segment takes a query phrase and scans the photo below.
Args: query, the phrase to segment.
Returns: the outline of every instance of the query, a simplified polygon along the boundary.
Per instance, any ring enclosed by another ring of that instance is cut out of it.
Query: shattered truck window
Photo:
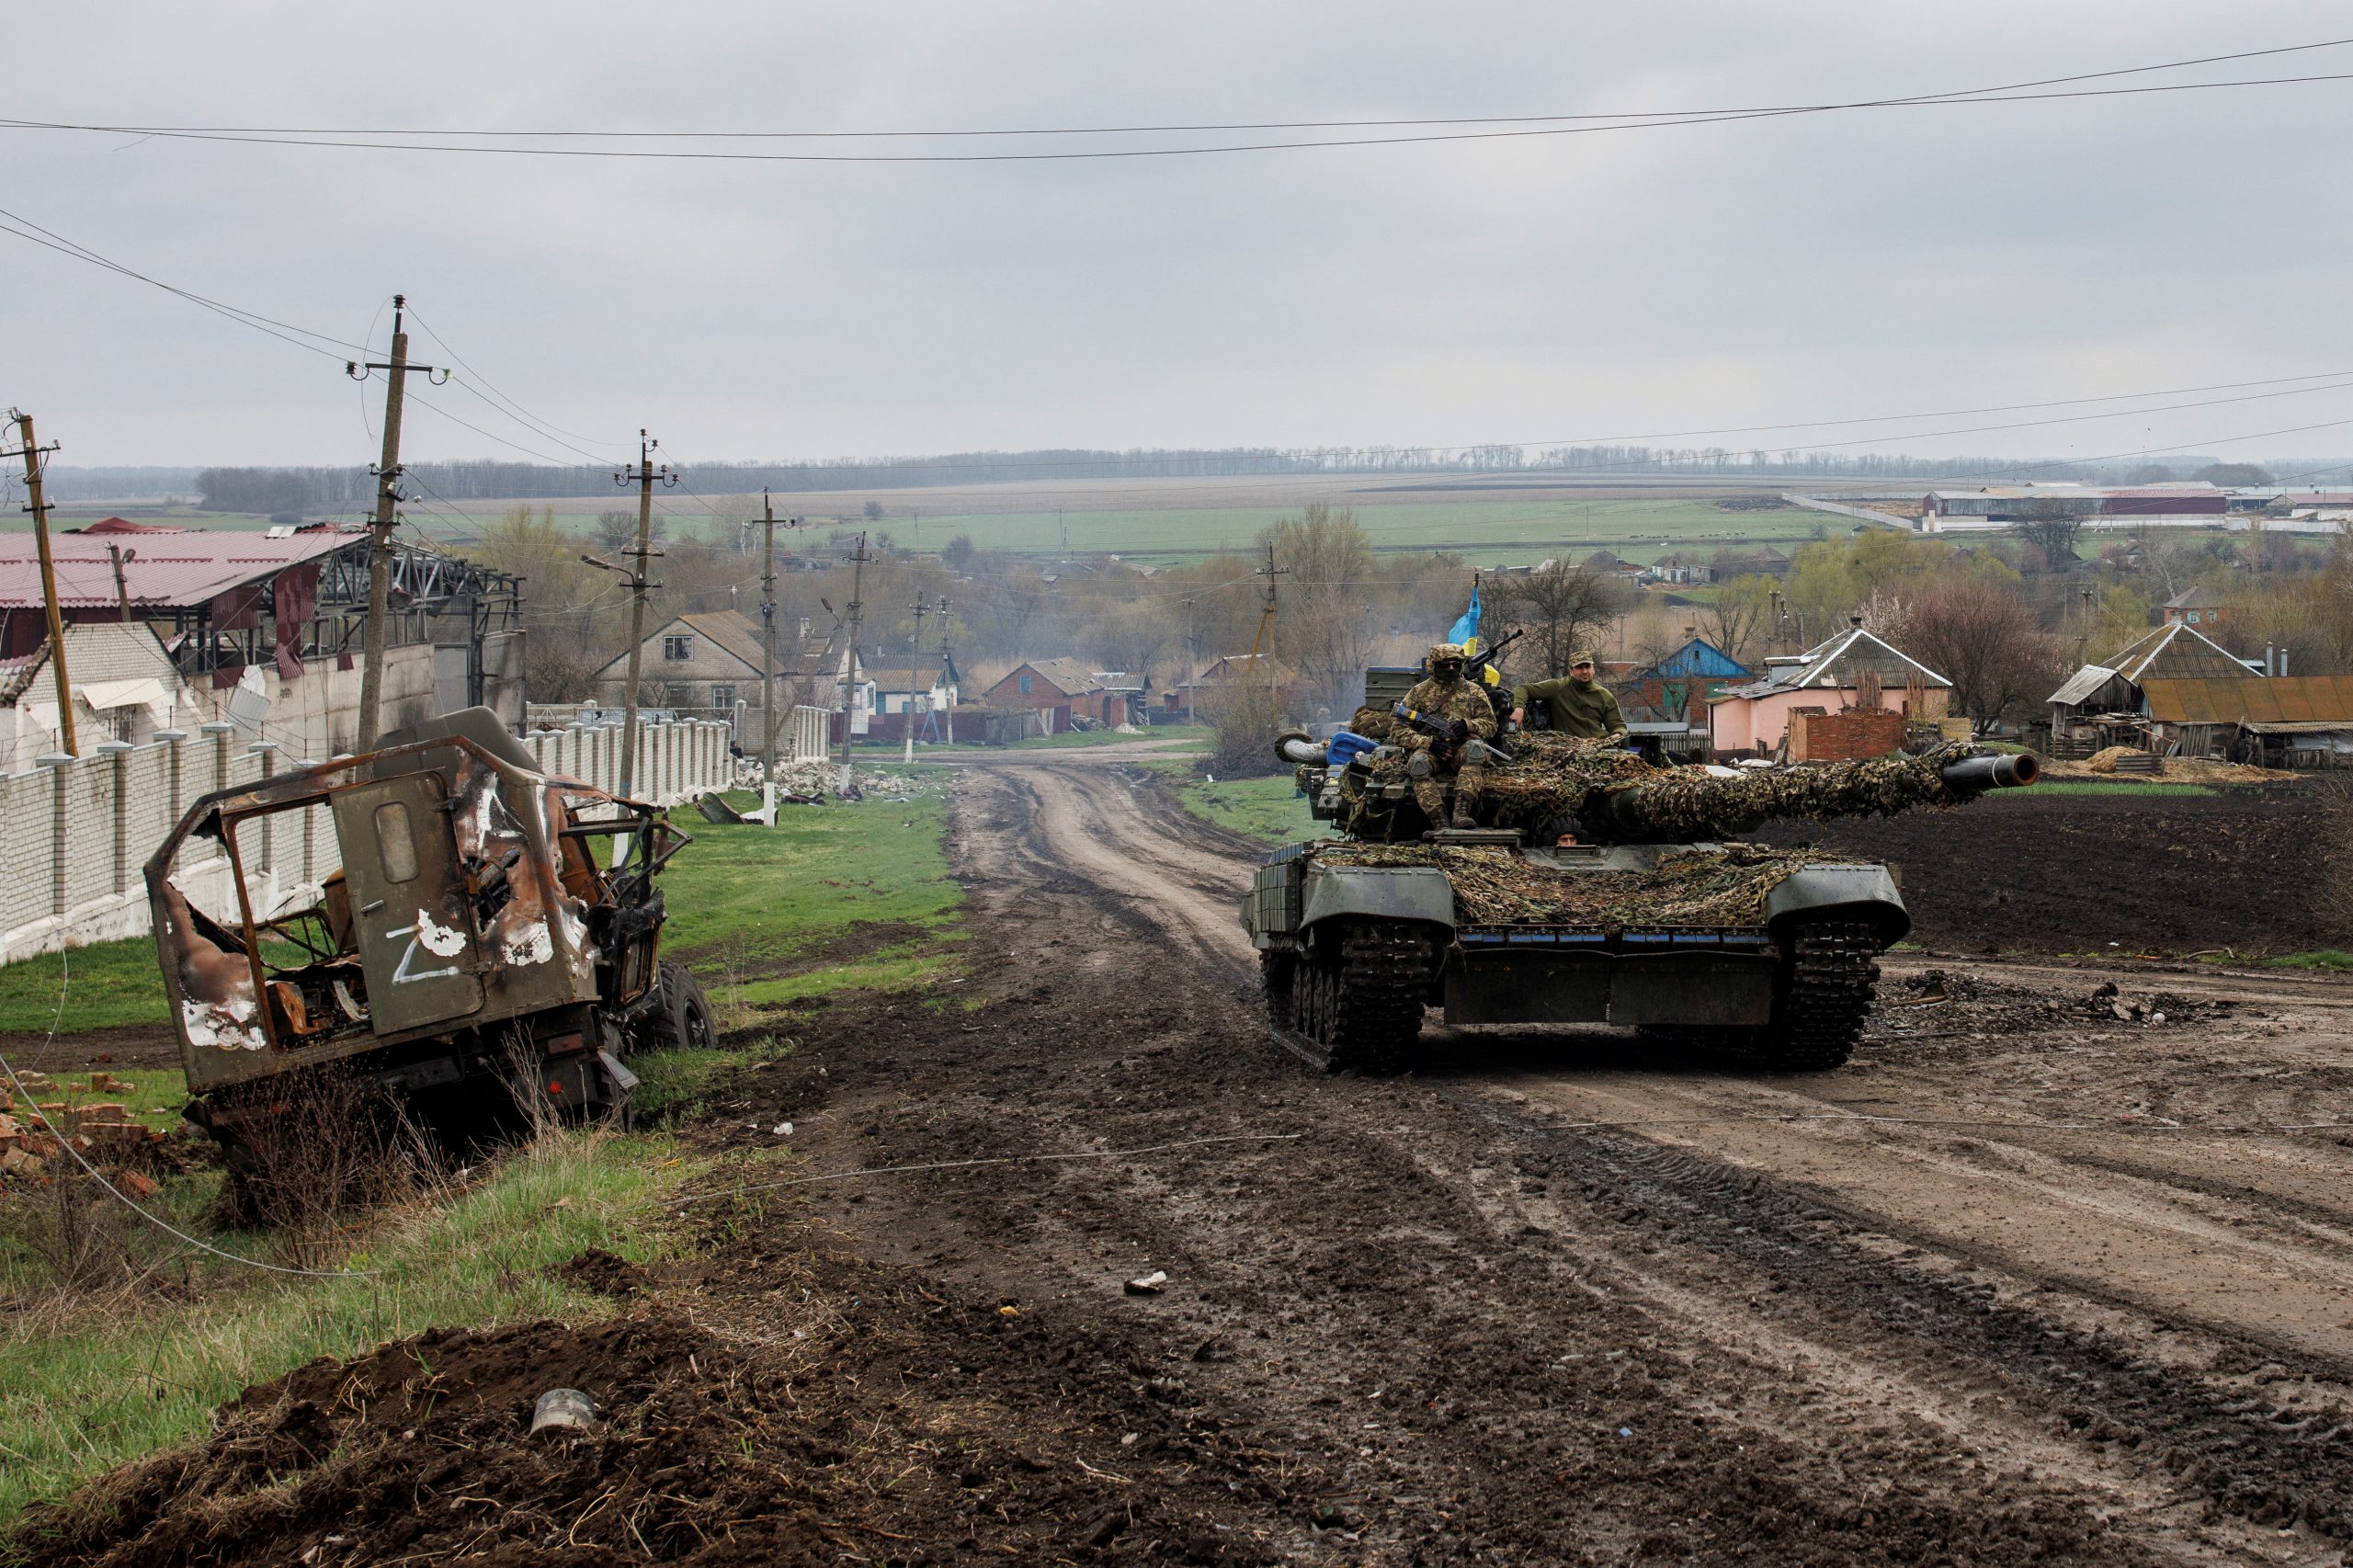
[[[400,801],[388,801],[374,810],[372,820],[384,878],[394,884],[415,881],[418,870],[414,837],[411,831],[406,805]]]

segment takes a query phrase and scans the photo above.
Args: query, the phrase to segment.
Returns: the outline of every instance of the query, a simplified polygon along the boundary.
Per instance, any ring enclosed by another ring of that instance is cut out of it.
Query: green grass
[[[170,1286],[72,1302],[57,1295],[35,1240],[40,1210],[13,1194],[0,1210],[0,1525],[110,1467],[203,1434],[219,1404],[317,1356],[350,1357],[433,1326],[485,1327],[550,1316],[576,1320],[610,1312],[610,1302],[563,1287],[544,1271],[594,1245],[642,1264],[676,1253],[686,1240],[664,1223],[664,1199],[706,1172],[664,1137],[595,1131],[554,1134],[496,1160],[480,1183],[379,1216],[341,1266],[369,1276],[319,1279],[267,1274],[189,1251],[109,1208],[130,1270],[155,1270]],[[662,879],[671,916],[665,949],[703,974],[721,1010],[856,987],[884,988],[950,979],[961,892],[949,878],[941,845],[946,802],[929,793],[908,802],[874,801],[787,812],[778,830],[701,824]],[[728,1048],[636,1056],[641,1110],[694,1117],[732,1073],[791,1053],[793,1040],[770,1033]],[[150,1207],[172,1224],[249,1261],[282,1261],[272,1236],[214,1230],[217,1172],[172,1176]],[[176,1072],[121,1071],[131,1089],[107,1093],[159,1126],[176,1118],[181,1094]],[[78,1018],[88,978],[145,964],[144,985],[155,985],[149,944],[119,943],[72,954]],[[9,1006],[28,1012],[42,987],[38,963],[0,971]],[[39,1097],[91,1100],[86,1074],[57,1076]],[[855,922],[892,922],[892,932],[875,944],[838,941]],[[55,960],[47,960],[47,1003],[54,1007]]]
[[[2072,797],[2200,798],[2215,796],[2222,792],[2215,786],[2186,783],[2148,783],[2068,779],[2045,779],[2027,790],[1995,790],[1988,792],[1984,800],[2025,800],[2055,796]]]
[[[1206,781],[1186,763],[1168,761],[1144,765],[1169,780],[1183,808],[1197,818],[1272,846],[1330,833],[1329,825],[1317,823],[1309,813],[1307,799],[1298,794],[1290,773],[1235,780]]]
[[[948,808],[938,794],[923,794],[904,802],[874,800],[780,810],[778,828],[693,824],[696,840],[673,860],[661,880],[669,915],[664,948],[701,976],[722,1017],[732,1006],[767,1005],[824,991],[899,988],[935,976],[946,966],[936,949],[958,917],[963,895],[949,875],[941,844]],[[898,939],[847,953],[833,949],[847,929],[860,922],[900,926]]]
[[[2197,955],[2201,960],[2218,964],[2330,971],[2353,971],[2353,954],[2338,949],[2326,949],[2272,956],[2247,955],[2226,949],[2221,952]]]
[[[1213,729],[1205,723],[1156,726],[1130,734],[1109,730],[1078,731],[1066,732],[1049,736],[1035,735],[1007,744],[1006,749],[1048,749],[1163,741],[1197,743],[1212,738]]]
[[[318,1356],[348,1357],[437,1325],[492,1326],[555,1315],[575,1320],[611,1311],[609,1302],[565,1288],[542,1271],[595,1245],[642,1264],[673,1252],[677,1241],[662,1224],[659,1199],[701,1172],[664,1139],[578,1133],[552,1137],[498,1164],[489,1179],[445,1203],[396,1213],[344,1267],[376,1271],[369,1278],[315,1279],[267,1275],[207,1257],[168,1265],[176,1296],[153,1295],[66,1314],[17,1312],[0,1345],[0,1523],[112,1466],[204,1433],[218,1404]],[[200,1233],[216,1176],[176,1177],[157,1202],[175,1222]],[[31,1264],[14,1237],[0,1244],[0,1270],[15,1297]],[[210,1237],[225,1249],[258,1256],[267,1242],[249,1234]]]
[[[61,1036],[116,1027],[166,1023],[167,1015],[154,944],[151,937],[140,937],[77,947],[65,955],[43,954],[0,966],[0,1032],[48,1033],[54,1018]],[[70,971],[66,1007],[59,1018],[61,970]]]

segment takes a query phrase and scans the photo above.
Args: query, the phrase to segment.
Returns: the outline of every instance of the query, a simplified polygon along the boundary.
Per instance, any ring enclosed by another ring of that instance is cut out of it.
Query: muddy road
[[[934,994],[799,1006],[777,1019],[799,1048],[741,1075],[685,1133],[710,1149],[769,1148],[782,1119],[814,1180],[775,1209],[711,1211],[705,1253],[635,1281],[617,1371],[551,1326],[425,1346],[322,1370],[252,1394],[210,1446],[119,1479],[49,1561],[360,1562],[593,1545],[613,1562],[2343,1562],[2353,1545],[2353,1180],[2351,988],[2318,979],[1906,957],[1891,961],[1871,1037],[1850,1069],[1824,1076],[1736,1075],[1602,1030],[1426,1031],[1417,1070],[1392,1079],[1311,1074],[1256,1020],[1255,963],[1234,910],[1256,849],[1192,824],[1115,759],[1040,755],[968,769],[957,785],[952,862],[971,898],[968,977]],[[613,1411],[611,1436],[551,1457],[514,1436],[529,1390],[574,1379]],[[290,1483],[287,1452],[349,1453]]]
[[[1254,1017],[1255,963],[1233,911],[1255,850],[1186,825],[1118,769],[1075,759],[973,773],[962,789],[957,851],[983,926],[1027,984],[1033,1023],[990,1029],[992,1072],[970,1088],[928,1085],[986,1127],[991,1149],[1298,1131],[1297,1142],[1182,1163],[988,1181],[944,1216],[903,1212],[946,1261],[1236,1346],[1213,1398],[1292,1441],[1360,1511],[1372,1556],[1808,1552],[2340,1561],[2353,1528],[2353,1134],[2345,1133],[2353,989],[2325,980],[1903,959],[1891,962],[1872,1040],[1851,1070],[1824,1076],[1742,1075],[1656,1055],[1610,1030],[1427,1031],[1418,1072],[1404,1080],[1313,1079],[1267,1040]],[[1177,1283],[1141,1311],[1112,1294],[1129,1266],[1168,1268]]]

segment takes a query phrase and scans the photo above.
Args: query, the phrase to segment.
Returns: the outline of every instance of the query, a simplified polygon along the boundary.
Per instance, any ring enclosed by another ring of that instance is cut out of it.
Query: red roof
[[[365,528],[346,532],[304,532],[278,539],[256,532],[177,530],[165,538],[122,547],[124,587],[132,605],[164,608],[201,605],[233,586],[272,576],[288,566],[328,555],[368,537]],[[109,608],[118,604],[114,568],[106,539],[87,531],[51,535],[61,608]],[[0,608],[35,608],[42,604],[37,544],[31,533],[0,535]]]
[[[110,517],[78,529],[65,530],[70,533],[100,535],[116,534],[174,534],[188,531],[181,526],[137,523],[119,517]]]

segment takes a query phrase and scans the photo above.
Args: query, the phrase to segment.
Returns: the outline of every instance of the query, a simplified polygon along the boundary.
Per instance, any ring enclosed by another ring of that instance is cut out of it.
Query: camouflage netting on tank
[[[1535,925],[1597,928],[1613,934],[1627,927],[1750,927],[1762,923],[1764,900],[1774,886],[1802,867],[1839,860],[1827,853],[1744,846],[1667,854],[1653,869],[1641,871],[1563,871],[1538,865],[1506,848],[1328,842],[1313,850],[1314,859],[1328,866],[1436,867],[1446,873],[1456,895],[1458,920],[1468,926]]]
[[[1537,733],[1522,740],[1513,765],[1489,769],[1480,808],[1498,826],[1529,826],[1558,815],[1573,815],[1668,842],[1733,838],[1768,821],[1876,815],[1963,803],[1973,796],[1946,784],[1938,770],[1954,757],[1902,756],[1810,767],[1756,770],[1730,779],[1691,767],[1654,768],[1633,755],[1600,742]]]

